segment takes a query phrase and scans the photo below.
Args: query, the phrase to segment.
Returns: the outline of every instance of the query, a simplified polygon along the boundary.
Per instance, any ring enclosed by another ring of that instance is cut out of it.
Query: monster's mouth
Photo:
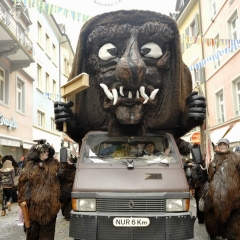
[[[115,107],[119,106],[120,104],[126,106],[133,106],[137,104],[141,104],[145,105],[145,104],[149,107],[154,107],[156,106],[156,102],[155,98],[157,93],[160,89],[155,89],[151,86],[146,86],[146,88],[143,84],[139,89],[128,89],[118,82],[118,83],[114,82],[109,88],[106,84],[101,83],[100,85],[104,91],[104,92],[106,96],[104,100],[104,107],[107,111],[107,109],[112,109]]]

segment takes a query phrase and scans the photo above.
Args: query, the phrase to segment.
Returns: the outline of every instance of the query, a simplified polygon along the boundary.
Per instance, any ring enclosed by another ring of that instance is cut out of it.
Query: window
[[[42,81],[42,68],[38,63],[37,65],[37,87],[41,89],[42,89],[43,84]]]
[[[195,70],[194,69],[194,73],[195,83],[198,82],[202,83],[204,81],[204,77],[203,72],[204,71],[202,67],[201,69]]]
[[[24,82],[19,79],[17,81],[17,99],[16,97],[17,103],[17,111],[19,111],[23,113],[25,113],[25,86]]]
[[[67,59],[65,57],[64,60],[64,74],[67,76],[69,76],[69,63]]]
[[[51,94],[50,88],[49,75],[50,74],[46,73],[45,78],[45,89],[48,97],[51,98],[51,97],[50,94],[51,96],[50,92]]]
[[[236,79],[238,80],[233,81],[233,100],[235,112],[236,113],[235,116],[236,117],[240,116],[240,78]]]
[[[37,27],[38,25],[38,42],[41,46],[42,44],[42,27],[40,23],[38,21]]]
[[[56,127],[54,118],[51,118],[51,131],[55,132],[56,131]]]
[[[0,102],[3,102],[5,98],[4,93],[5,93],[4,88],[5,90],[5,72],[1,67],[0,69]]]
[[[189,48],[195,40],[195,37],[197,37],[199,33],[198,20],[198,14],[196,14],[194,19],[193,20],[190,24],[185,30],[186,47],[187,48]]]
[[[224,102],[223,90],[222,92],[222,90],[216,94],[216,98],[217,108],[218,121],[219,123],[223,123],[225,120]]]
[[[50,42],[49,37],[46,33],[45,36],[45,50],[48,55],[50,52],[49,46]]]
[[[37,113],[37,119],[38,117],[37,122],[38,120],[37,124],[38,126],[44,128],[45,124],[45,114],[42,112],[38,110]]]
[[[198,14],[196,14],[194,19],[190,25],[190,35],[193,37],[197,37],[199,33],[198,24]]]
[[[232,15],[228,21],[228,27],[229,35],[230,39],[240,39],[240,38],[239,21],[237,13],[237,11],[235,11]]]
[[[56,82],[57,81],[53,80],[52,85],[52,100],[56,100],[57,99],[56,96]]]
[[[56,62],[56,47],[53,43],[52,45],[52,59],[55,64]]]
[[[216,69],[221,65],[220,54],[219,56],[220,48],[219,34],[215,37],[214,42],[213,52],[214,58],[214,62],[213,60],[214,68]]]

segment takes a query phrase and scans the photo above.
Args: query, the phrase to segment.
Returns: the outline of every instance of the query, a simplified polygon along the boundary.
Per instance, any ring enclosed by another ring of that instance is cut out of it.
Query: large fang
[[[116,89],[112,89],[113,99],[114,97],[113,104],[114,105],[117,103],[118,99],[118,93]]]
[[[145,93],[145,88],[146,87],[142,86],[140,88],[140,95],[143,96],[141,97],[145,99],[143,103],[144,104],[146,104],[147,103],[149,98]]]
[[[140,96],[139,95],[139,91],[137,89],[136,96],[137,100]]]
[[[149,100],[154,100],[156,95],[159,90],[160,89],[156,89],[153,91],[152,92],[149,98],[151,99]]]
[[[111,100],[113,99],[113,94],[109,91],[108,87],[104,84],[100,84],[100,85],[103,89],[108,98]]]
[[[129,91],[128,96],[128,98],[132,98],[132,93],[133,92]]]
[[[124,96],[123,90],[123,86],[120,86],[119,93],[120,91],[121,96]]]

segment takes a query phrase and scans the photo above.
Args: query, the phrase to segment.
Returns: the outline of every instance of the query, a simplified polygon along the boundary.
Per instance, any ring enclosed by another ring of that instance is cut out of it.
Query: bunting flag
[[[234,39],[236,40],[231,40],[227,41],[229,45],[229,47],[222,49],[218,51],[214,54],[206,58],[201,60],[193,65],[189,66],[189,70],[192,71],[197,71],[201,68],[205,67],[206,64],[213,61],[218,61],[223,55],[228,54],[229,54],[240,48],[240,40]]]
[[[50,15],[51,14],[58,14],[63,16],[67,18],[72,18],[72,20],[76,21],[85,22],[91,18],[90,16],[82,13],[77,12],[67,9],[54,5],[48,3],[42,0],[13,0],[11,1],[15,3],[13,4],[17,4],[22,2],[24,5],[30,8],[37,8],[40,13],[43,12]]]
[[[56,100],[54,101],[61,101],[61,95],[59,94],[55,94],[47,92],[44,92],[44,96],[48,98],[52,98]]]

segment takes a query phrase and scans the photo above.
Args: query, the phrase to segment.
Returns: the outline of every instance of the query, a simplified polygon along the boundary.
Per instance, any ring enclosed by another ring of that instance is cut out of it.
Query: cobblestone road
[[[25,234],[22,226],[18,226],[18,210],[19,208],[16,202],[15,204],[12,204],[12,210],[11,212],[7,212],[6,216],[2,217],[0,217],[0,240],[25,240]],[[69,237],[69,221],[66,221],[63,217],[59,211],[59,213],[57,219],[56,229],[55,236],[55,240],[73,240],[73,239]],[[205,225],[203,224],[198,224],[197,219],[195,223],[194,230],[195,236],[193,240],[208,240],[208,235],[206,232]],[[191,199],[191,210],[193,213],[194,216],[195,214],[195,201]]]

